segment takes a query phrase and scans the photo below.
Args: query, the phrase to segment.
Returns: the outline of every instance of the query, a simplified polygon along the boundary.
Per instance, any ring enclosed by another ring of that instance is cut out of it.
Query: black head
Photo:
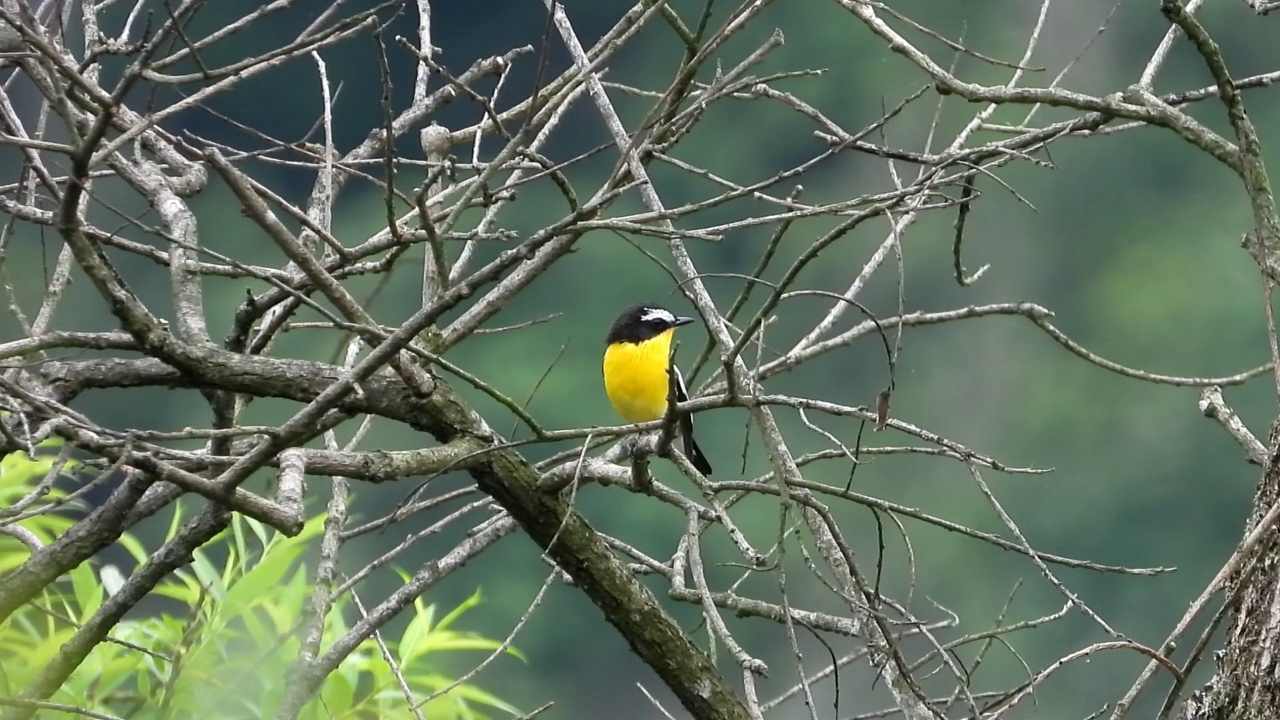
[[[632,306],[622,311],[609,332],[607,342],[611,344],[618,342],[638,343],[652,338],[673,328],[694,322],[693,318],[678,316],[656,304],[647,303]]]

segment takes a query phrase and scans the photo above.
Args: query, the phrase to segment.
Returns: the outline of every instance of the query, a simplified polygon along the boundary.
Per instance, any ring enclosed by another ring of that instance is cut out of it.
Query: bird
[[[606,393],[616,412],[628,423],[648,422],[663,418],[667,412],[669,395],[673,394],[678,403],[689,399],[688,391],[680,371],[670,359],[670,347],[675,328],[694,322],[694,318],[678,316],[657,304],[644,303],[628,307],[621,312],[609,331],[603,359],[603,376]],[[712,467],[694,440],[692,417],[687,415],[678,420],[684,452],[696,469],[704,475],[711,475]]]

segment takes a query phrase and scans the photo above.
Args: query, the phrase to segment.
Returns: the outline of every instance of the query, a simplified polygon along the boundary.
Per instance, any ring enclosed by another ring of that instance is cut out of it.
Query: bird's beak
[[[674,322],[673,327],[677,327],[689,324],[695,322],[695,319],[691,317],[676,317]]]

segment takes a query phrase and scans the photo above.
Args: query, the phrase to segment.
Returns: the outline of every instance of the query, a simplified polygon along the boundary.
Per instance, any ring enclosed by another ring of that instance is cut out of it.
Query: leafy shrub
[[[136,613],[115,625],[107,642],[99,643],[50,701],[93,712],[145,720],[164,718],[271,718],[284,692],[289,671],[300,652],[299,625],[312,600],[313,587],[301,556],[323,531],[323,516],[313,518],[296,537],[287,537],[254,520],[236,516],[226,530],[156,588],[151,597],[167,599],[158,611]],[[482,601],[478,592],[440,617],[438,608],[415,599],[410,619],[398,639],[383,638],[395,665],[388,663],[375,637],[364,640],[325,680],[299,717],[364,719],[412,717],[411,706],[429,698],[418,710],[434,720],[486,718],[481,709],[517,714],[514,707],[471,683],[459,683],[432,667],[442,654],[466,651],[495,651],[502,643],[454,628],[461,618]],[[84,563],[60,578],[33,601],[0,623],[0,697],[14,698],[40,673],[67,640],[127,579],[116,566]],[[25,495],[53,468],[54,459],[15,453],[0,460],[0,512]],[[320,652],[348,631],[353,601],[349,592],[336,599],[325,618]],[[48,512],[23,518],[19,524],[45,543],[72,525],[73,521]],[[0,577],[25,561],[30,549],[12,537],[0,534]],[[118,542],[139,564],[148,558],[143,544],[127,533]],[[167,536],[172,537],[182,523],[181,508],[173,516]]]

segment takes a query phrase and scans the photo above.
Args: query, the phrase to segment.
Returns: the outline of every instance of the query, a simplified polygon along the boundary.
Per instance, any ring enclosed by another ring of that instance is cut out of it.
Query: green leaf
[[[226,593],[226,588],[218,571],[212,564],[205,553],[197,551],[193,553],[191,567],[199,583],[215,601],[221,602]],[[228,563],[233,562],[230,557]]]
[[[132,679],[133,674],[139,672],[139,664],[136,657],[129,657],[120,652],[111,652],[110,648],[120,648],[110,643],[104,643],[94,648],[94,654],[98,656],[97,668],[91,673],[96,679],[94,690],[97,695],[101,697],[109,696],[124,687],[125,683]]]
[[[204,592],[202,585],[193,573],[183,570],[176,570],[166,581],[157,586],[155,593],[163,596],[172,598],[187,606],[195,606]],[[196,550],[196,555],[201,554]]]
[[[147,698],[151,696],[151,685],[152,677],[150,673],[145,672],[137,673],[136,684],[137,692],[142,697]]]
[[[523,714],[518,708],[502,700],[496,696],[474,685],[464,684],[449,693],[449,695],[456,695],[469,701],[515,715]]]
[[[442,630],[446,629],[466,612],[482,603],[482,595],[481,591],[478,587],[475,592],[440,620],[435,629]]]
[[[263,523],[254,519],[241,516],[236,516],[243,519],[244,524],[254,533],[264,550],[268,549],[275,534]]]
[[[428,703],[425,707],[430,707],[439,700],[448,699],[454,702],[458,700],[469,701],[514,714],[520,714],[519,709],[502,700],[496,696],[470,684],[464,684],[451,688],[447,694]],[[434,691],[438,691],[450,686],[454,681],[449,677],[434,673],[425,673],[421,674],[413,674],[407,677],[412,685],[425,686],[430,688]]]
[[[449,628],[467,612],[482,603],[482,593],[478,590],[442,618],[432,627],[431,622],[435,609],[434,605],[424,608],[419,598],[414,600],[415,616],[406,627],[397,649],[401,664],[406,664],[431,653],[455,651],[492,651],[501,647],[501,642],[476,635],[454,631]],[[523,660],[524,656],[514,648],[508,648],[507,652]]]
[[[42,638],[31,647],[25,657],[28,666],[34,670],[44,668],[58,652],[63,644],[74,634],[74,628],[64,627],[50,633]]]
[[[181,498],[174,505],[174,511],[170,517],[170,521],[164,536],[166,542],[174,538],[181,527],[184,516]]]
[[[356,688],[351,679],[340,673],[333,673],[326,677],[319,694],[327,711],[337,718],[352,710],[355,697]]]
[[[231,531],[231,538],[238,556],[243,562],[248,563],[251,556],[246,541],[245,520],[241,515],[237,514],[232,516]],[[234,565],[229,561],[224,568],[224,581],[229,588],[232,583],[230,575]],[[242,571],[243,568],[236,568]]]
[[[134,560],[140,564],[144,563],[149,558],[149,554],[144,545],[136,538],[129,534],[124,534],[117,540],[120,544],[130,555]]]
[[[101,605],[105,594],[90,563],[83,563],[69,571],[73,595],[79,612],[73,616],[78,618],[82,622],[86,622],[96,611]]]
[[[24,564],[30,555],[27,546],[17,540],[6,535],[0,535],[0,577]]]
[[[172,573],[152,591],[154,596],[171,598],[184,606],[175,613],[120,621],[110,636],[141,648],[112,643],[97,645],[59,690],[58,699],[95,711],[140,720],[209,717],[208,708],[217,708],[217,717],[271,717],[283,689],[281,681],[300,652],[295,630],[314,589],[301,558],[323,531],[323,514],[308,521],[300,535],[289,538],[255,521],[240,519],[216,538],[216,547],[194,552],[191,564]],[[406,717],[409,703],[371,638],[327,676],[301,717],[320,720]],[[64,619],[25,606],[0,623],[0,694],[23,691],[76,629]],[[456,630],[464,614],[482,600],[478,591],[441,617],[442,610],[418,598],[395,650],[404,659],[435,652],[493,650],[500,642]],[[79,619],[88,617],[127,581],[125,567],[84,565],[70,571],[42,593],[39,603]],[[476,708],[515,709],[473,685],[461,685],[427,705],[426,714],[434,720],[483,718]],[[352,600],[350,594],[335,599],[324,619],[322,646],[327,646],[350,629]],[[448,685],[451,679],[419,665],[419,674],[409,677],[411,696],[421,699]],[[71,520],[44,515],[23,522],[34,531],[52,537],[70,527]],[[25,547],[0,537],[0,567],[23,563],[29,555]],[[127,534],[120,545],[138,562],[146,561],[146,548]]]
[[[44,456],[33,459],[28,456],[25,451],[15,451],[4,456],[0,461],[0,487],[11,490],[18,490],[20,495],[28,486],[33,485],[53,467],[56,460],[52,457]]]
[[[439,652],[458,651],[493,650],[501,647],[501,641],[460,633],[444,633],[438,632],[431,634],[423,644],[421,651],[422,655]]]
[[[397,646],[398,659],[401,665],[408,663],[412,658],[422,653],[419,648],[430,631],[430,619],[429,614],[421,611],[415,598],[415,607],[416,611],[402,634]]]
[[[294,631],[297,622],[313,591],[305,568],[299,568],[288,582],[277,589],[274,601],[263,606],[264,612],[271,618],[277,634],[288,634]]]
[[[270,595],[304,549],[302,544],[279,544],[270,550],[256,565],[237,580],[227,591],[222,603],[225,611],[233,615],[238,615]]]

